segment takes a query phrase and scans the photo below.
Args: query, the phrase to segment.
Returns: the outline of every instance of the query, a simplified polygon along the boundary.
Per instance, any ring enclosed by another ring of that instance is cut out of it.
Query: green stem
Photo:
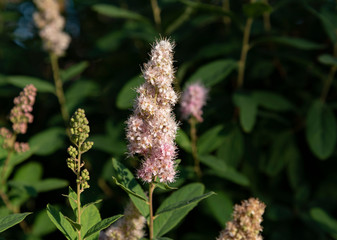
[[[324,102],[325,102],[327,96],[329,91],[334,78],[335,74],[337,70],[337,66],[336,65],[332,65],[334,66],[331,66],[329,74],[327,80],[326,80],[322,90],[321,97],[321,101]],[[334,57],[337,57],[337,43],[335,43],[334,46]]]
[[[157,29],[160,30],[161,26],[161,20],[160,13],[160,9],[158,5],[157,0],[151,0],[151,5],[154,17],[154,19]]]
[[[230,12],[230,1],[228,0],[223,0],[223,4],[222,6],[225,11]],[[231,22],[231,18],[227,16],[226,15],[223,19],[224,22],[226,26],[226,29],[229,30]]]
[[[264,23],[264,27],[265,31],[269,32],[271,29],[270,16],[270,12],[265,12],[263,15]],[[269,0],[264,0],[264,3],[269,4],[268,1]]]
[[[62,81],[60,77],[60,72],[58,62],[58,56],[52,53],[50,53],[50,57],[52,68],[54,81],[56,93],[60,106],[62,117],[64,121],[66,126],[67,126],[69,118],[69,116],[68,112],[66,108],[66,103],[63,89],[63,85]]]
[[[149,236],[150,240],[153,240],[153,222],[154,218],[153,213],[153,194],[155,187],[155,185],[152,181],[149,185],[149,203],[148,201],[149,206],[149,210],[150,214],[149,219]]]
[[[6,184],[6,173],[9,165],[10,159],[13,153],[14,149],[14,145],[17,136],[15,132],[9,142],[9,148],[6,160],[5,159],[4,165],[2,169],[1,176],[1,182],[4,187]]]
[[[238,73],[237,88],[241,88],[243,86],[244,78],[244,74],[246,62],[247,54],[249,50],[249,40],[251,28],[253,22],[253,18],[248,18],[245,25],[244,32],[242,47],[240,60],[238,66]]]
[[[78,151],[77,166],[77,174],[76,172],[77,178],[77,222],[80,226],[81,222],[81,201],[80,196],[82,191],[81,186],[81,153],[80,149],[81,147],[81,143],[78,147]],[[81,240],[81,230],[78,230],[78,240]]]
[[[190,126],[191,145],[192,150],[192,154],[194,161],[194,169],[199,179],[200,177],[201,179],[202,173],[200,166],[200,162],[198,157],[197,148],[197,135],[196,124],[197,122],[195,118],[193,117],[192,116],[189,120]]]

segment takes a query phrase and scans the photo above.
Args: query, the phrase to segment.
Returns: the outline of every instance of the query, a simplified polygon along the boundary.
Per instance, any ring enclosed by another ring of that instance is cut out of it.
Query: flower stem
[[[50,53],[50,57],[52,68],[54,81],[56,93],[60,106],[62,117],[64,121],[66,126],[67,126],[68,120],[69,120],[69,116],[68,112],[66,108],[66,103],[64,94],[62,81],[60,77],[60,72],[58,62],[58,56],[52,53]]]
[[[159,8],[157,0],[151,0],[152,12],[153,10],[154,19],[157,29],[160,30],[161,25],[160,8]]]
[[[228,0],[223,0],[223,2],[222,6],[225,11],[230,12],[230,1]],[[223,19],[224,22],[226,26],[227,31],[229,30],[231,22],[231,18],[227,16],[226,15]]]
[[[253,22],[253,18],[248,18],[245,25],[244,31],[243,42],[242,47],[240,60],[238,66],[238,73],[237,88],[241,88],[243,86],[244,78],[245,65],[246,63],[247,54],[249,50],[249,40],[251,28]]]
[[[152,240],[153,240],[153,222],[154,218],[153,213],[153,194],[155,187],[155,185],[152,181],[149,185],[149,203],[148,201],[149,206],[149,210],[150,214],[149,219],[149,239]]]
[[[325,102],[327,96],[333,80],[336,72],[337,71],[337,67],[336,65],[332,65],[334,66],[331,66],[329,74],[327,80],[326,80],[322,90],[321,97],[321,101],[324,102]],[[337,57],[337,43],[335,43],[334,46],[334,57]]]
[[[14,149],[14,144],[16,140],[17,135],[14,133],[10,141],[9,145],[9,149],[6,160],[5,159],[4,165],[2,169],[1,176],[1,182],[3,186],[6,185],[6,176],[5,176],[7,171],[11,156],[12,156]]]
[[[266,32],[269,32],[271,29],[270,16],[270,12],[266,12],[264,13],[263,14],[264,24],[264,28]],[[268,4],[268,0],[264,0],[264,3]]]
[[[200,177],[201,179],[202,173],[200,166],[200,162],[198,157],[197,148],[197,135],[196,124],[197,122],[195,118],[193,117],[192,116],[189,120],[190,126],[191,145],[192,150],[192,154],[194,161],[194,169],[199,179]]]
[[[77,174],[76,172],[77,178],[77,214],[77,222],[80,226],[81,222],[81,203],[80,196],[82,191],[81,186],[81,154],[80,147],[81,145],[78,146],[78,151],[77,166]],[[78,230],[78,240],[81,240],[81,230]]]

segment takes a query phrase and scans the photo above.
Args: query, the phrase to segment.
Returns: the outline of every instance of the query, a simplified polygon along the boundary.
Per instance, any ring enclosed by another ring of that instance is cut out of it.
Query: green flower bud
[[[93,145],[93,142],[91,141],[86,141],[88,142],[84,142],[81,147],[81,152],[83,153],[91,149]]]

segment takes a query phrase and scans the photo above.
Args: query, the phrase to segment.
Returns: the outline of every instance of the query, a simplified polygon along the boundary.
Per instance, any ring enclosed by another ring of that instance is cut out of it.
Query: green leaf
[[[236,93],[235,93],[233,97],[233,100],[235,104],[239,109],[240,124],[244,131],[248,133],[251,132],[255,124],[257,115],[257,108],[258,106],[255,100],[250,94]]]
[[[321,62],[323,64],[329,65],[332,66],[337,66],[337,58],[329,54],[322,54],[324,55],[320,55],[318,59],[320,63]]]
[[[211,197],[212,198],[207,198],[205,202],[212,215],[218,222],[222,228],[225,228],[226,224],[231,218],[232,211],[233,207],[233,204],[230,197],[228,195],[221,191],[217,191],[215,196]]]
[[[129,194],[141,200],[146,201],[148,200],[144,197],[129,189],[122,184],[118,182],[118,180],[114,177],[112,176],[113,179],[115,184],[120,187]]]
[[[32,77],[26,76],[7,76],[6,79],[7,83],[11,84],[18,87],[23,88],[27,85],[29,84],[33,84],[37,89],[38,92],[44,92],[55,93],[55,91],[54,86],[50,83],[40,79]]]
[[[242,132],[239,127],[235,126],[227,135],[225,135],[223,142],[222,142],[217,151],[217,157],[221,159],[224,159],[226,164],[229,166],[236,167],[240,162],[244,153],[245,144],[244,139]]]
[[[228,166],[227,165],[224,160],[215,157],[211,155],[201,155],[199,158],[201,163],[202,163],[210,167],[213,170],[208,172],[209,173],[228,180],[243,186],[247,186],[249,185],[249,181],[247,177],[237,171],[233,168]]]
[[[98,232],[108,227],[113,223],[123,216],[124,215],[115,215],[115,216],[108,218],[105,219],[96,224],[89,229],[85,234],[83,238],[85,239],[93,234]]]
[[[243,11],[246,16],[250,18],[256,18],[264,14],[264,13],[271,12],[272,10],[271,6],[263,2],[252,2],[254,3],[245,4],[243,7]]]
[[[15,173],[13,180],[28,183],[35,183],[39,181],[41,179],[43,171],[41,164],[37,162],[29,162],[20,167]]]
[[[198,203],[193,203],[190,205],[176,210],[163,213],[154,219],[154,237],[160,237],[169,231],[179,223]],[[174,192],[167,198],[164,201],[157,210],[157,213],[166,208],[170,206],[179,202],[185,201],[192,198],[200,196],[204,193],[204,185],[199,183],[193,183],[189,184]]]
[[[36,214],[36,216],[32,229],[32,235],[39,236],[41,237],[50,233],[56,230],[56,226],[50,221],[49,220],[46,209],[45,209]]]
[[[36,197],[37,196],[37,192],[35,188],[31,185],[30,185],[25,182],[10,180],[12,181],[8,181],[8,185],[19,190],[20,194],[20,195],[25,194],[27,194],[32,197]],[[22,197],[24,197],[23,195]]]
[[[54,224],[64,235],[68,240],[72,240],[77,239],[77,234],[70,223],[66,220],[64,215],[54,207],[50,204],[48,204],[47,207],[47,213],[50,219]]]
[[[69,186],[69,195],[67,196],[71,207],[75,215],[77,215],[77,195],[75,191]]]
[[[268,158],[267,163],[263,164],[262,169],[270,176],[275,176],[280,173],[280,172],[285,166],[288,162],[292,162],[296,161],[299,156],[299,153],[294,140],[292,134],[288,132],[285,132],[278,135],[279,136],[274,136],[275,139],[271,147],[270,157],[269,155]]]
[[[56,128],[50,128],[44,131],[40,132],[32,137],[29,142],[30,147],[34,153],[34,154],[44,156],[49,155],[53,153],[62,147],[63,147],[66,134],[65,130],[62,128],[54,127]]]
[[[66,69],[61,71],[61,73],[60,73],[62,81],[64,82],[68,81],[77,76],[81,74],[89,65],[88,61],[82,61],[82,62],[75,64],[71,66]]]
[[[101,14],[109,17],[126,19],[135,20],[147,21],[147,19],[141,15],[132,11],[120,8],[117,7],[109,4],[96,4],[92,6],[93,10],[94,10]]]
[[[189,138],[185,132],[180,128],[177,133],[176,141],[179,146],[180,147],[186,151],[186,152],[191,153],[192,149],[191,151],[191,143]]]
[[[337,137],[336,133],[337,129],[335,116],[331,109],[322,102],[317,100],[313,103],[308,112],[307,116],[306,133],[306,137],[310,147],[312,151],[319,159],[323,160],[328,158],[333,152],[335,148]]]
[[[85,233],[95,225],[101,221],[101,217],[99,212],[96,206],[95,205],[91,205],[84,209],[83,210],[81,216],[81,221],[82,225],[81,232],[84,233]],[[90,237],[89,235],[86,239],[87,240],[97,240],[99,236],[99,232],[95,232],[97,233],[92,233]]]
[[[113,175],[117,177],[123,187],[124,187],[123,190],[128,191],[125,189],[127,189],[131,191],[131,193],[127,192],[132,201],[141,214],[145,217],[149,216],[149,208],[147,204],[147,197],[142,188],[138,183],[131,172],[121,163],[115,159],[112,159],[113,171]]]
[[[97,48],[103,51],[114,51],[118,49],[121,45],[126,37],[125,32],[122,30],[118,30],[114,29],[113,31],[103,36],[96,41],[96,44]]]
[[[81,230],[81,225],[75,222],[71,219],[69,217],[65,216],[65,219],[71,224],[74,229],[74,230],[79,231],[77,230]]]
[[[117,96],[116,105],[119,109],[128,109],[132,107],[135,97],[136,99],[137,94],[135,90],[138,87],[144,82],[144,79],[138,75],[127,82],[119,92]]]
[[[283,111],[292,110],[295,108],[294,107],[287,99],[280,95],[272,92],[266,91],[262,91],[256,90],[258,91],[252,91],[252,96],[258,105],[270,110],[277,111]]]
[[[200,155],[209,153],[213,151],[217,148],[219,147],[223,140],[224,139],[220,137],[220,133],[223,128],[223,126],[222,125],[218,125],[214,127],[205,132],[205,133],[201,135],[197,142],[197,146],[198,154],[200,154]]]
[[[310,210],[310,214],[313,220],[315,220],[320,226],[323,230],[331,234],[337,234],[337,220],[328,215],[323,209],[319,208],[313,208],[311,209]]]
[[[200,202],[200,201],[209,197],[214,194],[216,193],[212,192],[208,192],[208,193],[195,197],[183,201],[177,202],[175,203],[165,207],[166,208],[163,208],[159,211],[156,212],[156,217],[160,215],[161,214],[168,212],[174,211],[188,206],[192,204]]]
[[[93,81],[89,80],[84,80],[82,79],[81,81],[77,81],[69,87],[65,93],[66,103],[66,107],[67,105],[68,112],[73,112],[81,103],[83,101],[88,97],[97,96],[100,94],[100,89],[99,84]]]
[[[99,203],[102,202],[102,199],[99,199],[93,202],[89,202],[91,203],[85,204],[82,208],[84,209],[90,206],[90,205],[94,205]]]
[[[63,179],[51,178],[47,178],[49,179],[44,179],[33,184],[32,185],[36,190],[38,192],[45,192],[61,188],[63,188],[69,185],[68,181]]]
[[[235,60],[229,59],[226,59],[222,60],[218,60],[207,64],[201,67],[187,80],[186,85],[188,85],[194,82],[198,82],[198,81],[202,83],[207,87],[211,87],[220,82],[224,80],[233,70],[237,68],[237,63]]]
[[[324,45],[318,44],[314,42],[305,39],[299,38],[290,37],[284,36],[273,36],[271,37],[266,37],[259,39],[252,43],[252,47],[254,45],[266,43],[266,44],[275,43],[285,45],[291,47],[292,47],[303,50],[313,50],[320,49],[324,48]]]
[[[19,213],[13,214],[6,216],[0,216],[0,232],[2,232],[15,225],[19,223],[25,219],[28,215],[33,214],[29,212],[25,212],[27,213]]]
[[[336,30],[335,21],[330,21],[332,20],[328,18],[326,14],[317,12],[317,11],[309,6],[306,2],[307,1],[302,1],[305,5],[306,8],[321,21],[325,30],[325,31],[333,43],[336,43],[337,41],[337,35]]]
[[[168,184],[159,182],[158,181],[154,181],[154,183],[156,186],[157,187],[163,190],[175,190],[179,188],[169,186]]]

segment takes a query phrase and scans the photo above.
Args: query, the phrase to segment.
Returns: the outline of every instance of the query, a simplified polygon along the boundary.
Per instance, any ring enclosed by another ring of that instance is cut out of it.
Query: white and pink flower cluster
[[[64,27],[65,23],[64,19],[60,14],[60,8],[59,4],[57,0],[34,0],[34,4],[35,3],[39,10],[39,11],[34,13],[34,20],[37,26],[40,30],[39,34],[43,41],[44,45],[44,49],[49,52],[51,52],[58,56],[62,56],[69,45],[71,39],[70,36],[62,31]]]
[[[28,84],[23,90],[18,97],[14,98],[14,104],[15,104],[10,113],[10,120],[13,124],[12,127],[14,134],[6,128],[0,128],[0,134],[4,139],[2,147],[5,149],[13,148],[16,152],[24,152],[30,149],[28,143],[15,142],[16,136],[18,134],[25,134],[27,130],[27,124],[33,122],[33,116],[31,113],[33,109],[33,105],[35,102],[36,93],[36,89],[33,84]]]
[[[131,156],[137,154],[144,157],[141,167],[138,171],[138,177],[147,182],[153,182],[157,177],[160,182],[173,182],[176,174],[175,166],[176,148],[174,141],[178,127],[172,112],[172,106],[176,103],[178,98],[172,86],[174,78],[173,57],[173,44],[168,40],[162,39],[153,46],[148,63],[144,64],[143,76],[146,82],[137,89],[138,97],[134,105],[134,111],[127,123],[127,138],[129,142],[128,148]]]
[[[138,240],[143,238],[145,234],[143,229],[146,223],[146,219],[139,213],[138,209],[134,206],[132,202],[129,202],[125,209],[123,218],[119,220],[108,228],[104,233],[103,230],[100,234],[99,240]]]
[[[195,83],[191,84],[185,89],[185,90],[182,95],[181,101],[180,106],[181,104],[181,109],[182,117],[186,120],[189,116],[193,116],[198,122],[202,122],[203,120],[202,115],[203,113],[202,108],[206,103],[207,95],[209,90],[205,88],[205,86],[198,82]]]

